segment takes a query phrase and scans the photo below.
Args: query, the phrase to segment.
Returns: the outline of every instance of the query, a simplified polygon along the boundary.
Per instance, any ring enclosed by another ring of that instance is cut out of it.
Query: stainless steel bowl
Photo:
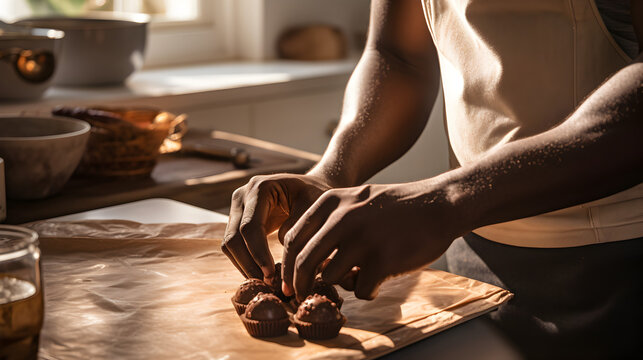
[[[64,42],[58,70],[54,78],[55,85],[75,86],[100,85],[120,84],[131,74],[142,66],[147,34],[147,25],[149,17],[143,14],[136,14],[130,16],[116,19],[112,18],[75,18],[57,17],[24,19],[14,23],[21,25],[59,29],[65,32]]]
[[[58,30],[37,28],[30,28],[0,24],[0,64],[0,100],[23,100],[39,98],[52,85],[52,77],[55,73],[56,67],[60,53],[64,32]]]
[[[19,199],[34,199],[43,198],[59,192],[68,180],[79,163],[85,149],[89,135],[90,125],[86,122],[80,120],[50,117],[0,117],[0,157],[4,159],[5,166],[6,193],[8,198]]]

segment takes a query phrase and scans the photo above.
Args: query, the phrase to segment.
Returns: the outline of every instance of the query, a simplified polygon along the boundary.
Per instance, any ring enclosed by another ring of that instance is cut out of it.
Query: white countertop
[[[78,104],[89,104],[113,102],[124,105],[133,103],[152,106],[161,104],[165,107],[174,105],[179,101],[181,106],[190,106],[213,103],[218,101],[231,102],[241,102],[245,99],[269,95],[286,91],[299,91],[311,88],[334,86],[345,83],[356,64],[356,58],[334,61],[300,61],[278,60],[262,62],[225,62],[143,70],[137,72],[130,76],[124,85],[92,87],[53,87],[47,90],[42,99],[24,102],[0,102],[0,114],[8,114],[49,109],[54,105],[69,103]]]
[[[494,328],[483,319],[476,318],[382,357],[384,359],[457,359],[500,360],[514,360],[522,358],[509,342]],[[189,223],[226,222],[228,216],[169,199],[148,199],[130,203],[59,217],[51,220],[62,220],[66,221],[92,219],[114,219],[135,221],[145,223]]]

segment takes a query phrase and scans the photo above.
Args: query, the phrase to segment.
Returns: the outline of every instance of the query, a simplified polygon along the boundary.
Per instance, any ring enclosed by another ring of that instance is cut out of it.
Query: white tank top
[[[564,120],[584,98],[611,74],[632,61],[614,41],[604,24],[593,0],[423,0],[425,16],[438,52],[445,98],[445,118],[452,156],[452,166],[471,163],[488,151],[509,142],[546,131]],[[476,233],[491,240],[511,245],[533,247],[568,247],[630,239],[643,236],[643,183],[623,192],[592,202],[536,216],[479,228]],[[592,179],[577,179],[581,181],[597,181]]]

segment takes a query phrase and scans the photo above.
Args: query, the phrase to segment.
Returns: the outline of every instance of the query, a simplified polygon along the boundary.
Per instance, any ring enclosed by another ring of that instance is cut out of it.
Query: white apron
[[[497,146],[546,131],[564,120],[586,96],[608,77],[631,61],[615,42],[604,25],[593,0],[423,0],[425,16],[438,52],[445,100],[446,125],[450,142],[453,166],[470,163]],[[643,236],[643,183],[623,192],[592,202],[536,216],[479,228],[473,232],[490,240],[516,246],[556,248],[625,240]],[[578,178],[579,182],[600,180]]]

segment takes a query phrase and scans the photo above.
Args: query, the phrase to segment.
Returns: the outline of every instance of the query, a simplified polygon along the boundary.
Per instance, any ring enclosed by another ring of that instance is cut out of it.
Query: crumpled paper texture
[[[287,336],[259,340],[248,335],[232,306],[230,299],[243,278],[219,249],[226,224],[144,224],[115,221],[43,222],[29,225],[41,235],[42,260],[45,300],[45,322],[42,330],[39,357],[46,359],[297,359],[367,359],[380,356],[494,309],[512,297],[512,293],[497,287],[437,270],[427,269],[384,282],[378,297],[372,301],[357,300],[350,292],[340,291],[345,300],[342,310],[349,320],[336,339],[309,342],[300,338],[292,325]],[[280,245],[273,239],[270,246],[278,259],[281,253]]]

